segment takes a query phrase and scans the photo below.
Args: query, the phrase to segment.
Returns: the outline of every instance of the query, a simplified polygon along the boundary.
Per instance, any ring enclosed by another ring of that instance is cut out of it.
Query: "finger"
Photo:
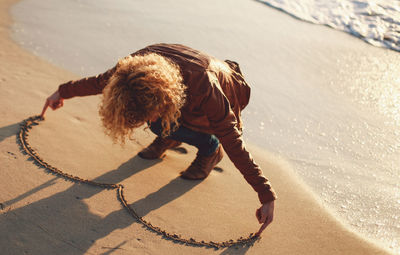
[[[268,217],[268,218],[264,224],[260,227],[259,231],[254,235],[259,236],[261,235],[261,234],[270,223],[272,222],[273,218],[274,217]]]
[[[42,117],[40,118],[43,118],[46,111],[49,105],[49,100],[46,100],[46,102],[43,108],[40,116]]]
[[[266,222],[260,227],[260,228],[256,234],[254,235],[259,236],[260,236],[265,229],[268,225],[270,223]]]
[[[259,231],[254,235],[258,236],[261,235],[261,234],[265,229],[273,220],[273,215],[269,215],[266,220],[264,224],[260,227]]]

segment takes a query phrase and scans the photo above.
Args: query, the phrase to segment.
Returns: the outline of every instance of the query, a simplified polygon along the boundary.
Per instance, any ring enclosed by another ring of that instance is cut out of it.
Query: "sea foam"
[[[395,0],[333,0],[329,1],[319,0],[301,0],[297,1],[287,0],[258,0],[285,12],[302,20],[318,24],[326,25],[336,29],[344,31],[356,36],[375,46],[386,47],[400,52],[400,8],[399,1]]]

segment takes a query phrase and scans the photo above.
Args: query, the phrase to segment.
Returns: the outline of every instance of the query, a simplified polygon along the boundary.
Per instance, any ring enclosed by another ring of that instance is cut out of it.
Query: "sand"
[[[27,117],[40,113],[46,97],[54,91],[59,83],[79,77],[50,64],[19,47],[9,37],[9,28],[12,21],[7,11],[14,0],[2,0],[0,4],[0,83],[1,89],[0,144],[1,148],[0,165],[0,240],[1,254],[387,254],[384,250],[352,233],[332,216],[329,212],[298,179],[287,163],[268,152],[251,145],[249,149],[272,183],[280,198],[276,202],[275,220],[264,232],[262,238],[251,247],[235,247],[217,250],[180,245],[164,239],[144,228],[131,217],[117,199],[116,192],[66,181],[39,168],[21,152],[16,140],[20,122]],[[219,165],[224,171],[215,171],[204,181],[191,182],[180,179],[177,175],[196,157],[193,148],[184,146],[190,153],[182,154],[171,151],[164,160],[147,161],[136,157],[138,151],[152,141],[154,137],[149,131],[138,130],[136,141],[129,143],[123,148],[113,144],[103,133],[97,113],[99,97],[89,97],[65,101],[65,108],[55,112],[49,111],[45,122],[31,131],[30,143],[47,162],[69,173],[102,182],[121,183],[125,186],[127,200],[138,213],[154,224],[172,232],[202,240],[224,241],[257,231],[259,226],[254,215],[259,205],[256,195],[226,156]]]

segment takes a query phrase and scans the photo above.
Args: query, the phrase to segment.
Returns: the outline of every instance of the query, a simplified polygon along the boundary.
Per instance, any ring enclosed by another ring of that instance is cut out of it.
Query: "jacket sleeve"
[[[237,127],[237,120],[231,108],[228,100],[221,88],[217,79],[213,78],[212,73],[203,78],[202,82],[209,82],[208,89],[205,93],[200,106],[208,118],[212,129],[220,141],[225,151],[230,159],[242,174],[246,180],[258,194],[260,202],[264,204],[264,203],[275,200],[277,197],[268,180],[264,177],[261,169],[254,161],[251,155],[247,150],[241,134]]]
[[[115,71],[115,67],[103,73],[96,76],[85,78],[78,80],[70,81],[59,86],[58,90],[62,98],[67,99],[77,96],[83,96],[94,95],[102,93],[103,88],[106,86],[109,79]]]

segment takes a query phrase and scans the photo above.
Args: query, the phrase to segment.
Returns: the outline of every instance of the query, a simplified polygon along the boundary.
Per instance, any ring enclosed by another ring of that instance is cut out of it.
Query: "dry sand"
[[[270,154],[253,146],[248,147],[271,181],[279,196],[276,205],[275,221],[264,233],[261,240],[251,247],[239,247],[217,250],[179,245],[166,240],[144,228],[130,216],[117,199],[116,192],[72,183],[47,173],[35,165],[20,150],[16,140],[19,124],[23,119],[39,113],[46,97],[55,90],[58,84],[77,77],[40,59],[17,46],[9,37],[9,27],[12,21],[7,11],[14,0],[1,0],[0,5],[0,84],[1,88],[0,145],[0,202],[3,206],[0,211],[0,254],[7,254],[385,254],[386,252],[348,230],[332,217],[329,213],[297,179],[289,165]],[[122,148],[112,144],[102,131],[97,113],[98,97],[89,97],[66,101],[64,108],[56,112],[49,111],[45,122],[31,132],[30,141],[33,147],[51,164],[78,176],[105,182],[124,184],[127,198],[138,213],[154,224],[169,231],[202,240],[224,241],[257,231],[258,227],[254,213],[259,204],[256,195],[226,156],[220,165],[224,172],[213,171],[210,177],[201,182],[192,182],[179,179],[177,174],[186,167],[195,156],[195,151],[187,145],[189,153],[184,155],[171,151],[164,160],[146,161],[137,157],[136,153],[155,137],[148,131],[138,131],[138,140]]]

